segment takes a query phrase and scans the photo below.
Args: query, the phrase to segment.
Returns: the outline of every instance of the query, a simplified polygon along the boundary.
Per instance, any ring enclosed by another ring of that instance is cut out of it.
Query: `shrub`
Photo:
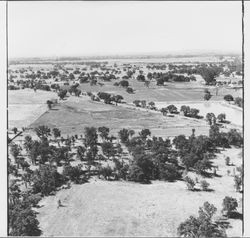
[[[163,164],[165,165],[160,165],[159,178],[162,179],[170,181],[173,181],[180,178],[181,176],[180,172],[178,170],[177,166],[176,166],[173,164]]]
[[[223,205],[222,203],[223,207],[222,212],[226,212],[226,216],[229,217],[230,217],[231,213],[236,210],[236,209],[238,206],[237,200],[234,198],[227,196],[223,199]]]
[[[239,192],[241,188],[242,184],[242,180],[241,176],[237,175],[235,175],[234,178],[235,185],[234,185],[236,189],[236,192]]]
[[[230,157],[226,157],[225,159],[225,163],[228,167],[230,164]]]
[[[212,219],[217,209],[214,205],[207,202],[205,202],[203,206],[199,208],[199,215],[198,217],[190,216],[186,221],[181,223],[177,229],[178,235],[184,237],[197,238],[195,237],[210,238],[222,238],[226,237],[225,229],[219,226],[218,223],[213,221]]]
[[[63,176],[64,176],[69,179],[73,182],[77,184],[80,184],[86,182],[86,179],[84,175],[84,170],[83,172],[82,167],[81,165],[75,166],[74,167],[69,165],[67,166],[65,166],[63,170]]]
[[[224,98],[225,101],[233,101],[234,99],[232,95],[228,94],[229,95],[225,95]]]
[[[142,168],[137,165],[134,164],[130,166],[128,172],[128,177],[127,175],[128,180],[136,182],[144,182],[145,180],[145,173],[144,175]]]
[[[210,185],[206,180],[202,180],[200,183],[201,187],[203,191],[208,191],[209,185]]]
[[[111,167],[110,166],[102,167],[102,165],[99,169],[99,175],[101,175],[106,179],[104,180],[109,180],[111,175],[112,175],[113,171]]]
[[[187,176],[184,178],[184,180],[186,183],[188,190],[192,190],[190,191],[194,190],[195,184],[196,184],[194,180],[191,178]]]

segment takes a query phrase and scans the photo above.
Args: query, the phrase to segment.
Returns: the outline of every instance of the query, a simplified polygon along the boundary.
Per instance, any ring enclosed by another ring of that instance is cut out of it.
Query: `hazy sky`
[[[166,2],[162,1],[156,2],[102,2],[98,1],[72,2],[31,2],[8,2],[8,29],[9,57],[62,56],[73,56],[138,53],[170,53],[175,52],[180,53],[197,51],[201,50],[208,51],[220,51],[241,52],[241,1],[231,2],[226,1],[220,2],[215,1],[205,2]]]

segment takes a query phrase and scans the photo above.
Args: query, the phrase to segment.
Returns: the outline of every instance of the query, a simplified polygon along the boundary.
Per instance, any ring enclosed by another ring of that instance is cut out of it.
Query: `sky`
[[[232,2],[226,1],[212,1],[204,2],[190,1],[184,2],[156,1],[129,1],[125,2],[103,1],[78,1],[74,2],[66,1],[62,2],[40,1],[28,2],[8,2],[8,53],[10,58],[25,57],[48,57],[71,56],[142,54],[159,53],[163,54],[172,53],[180,54],[202,52],[224,52],[241,53],[242,34],[241,29],[241,1]]]

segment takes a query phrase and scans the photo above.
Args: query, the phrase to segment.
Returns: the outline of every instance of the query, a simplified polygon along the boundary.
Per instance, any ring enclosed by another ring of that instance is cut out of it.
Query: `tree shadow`
[[[234,219],[238,219],[243,220],[243,214],[240,213],[236,211],[232,212],[228,215],[229,218]]]
[[[207,192],[214,192],[216,190],[208,188],[206,190],[202,190],[202,191]]]
[[[216,220],[216,224],[221,227],[225,229],[231,228],[233,227],[229,224],[231,223],[225,220],[221,219],[217,221]]]

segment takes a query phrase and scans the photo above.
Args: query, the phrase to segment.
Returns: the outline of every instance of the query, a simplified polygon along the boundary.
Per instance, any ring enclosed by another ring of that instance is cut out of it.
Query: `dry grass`
[[[93,179],[91,182],[81,185],[74,185],[71,189],[59,191],[56,195],[44,198],[41,202],[42,208],[38,209],[40,225],[43,232],[43,236],[147,236],[159,236],[172,237],[177,235],[176,230],[179,224],[191,215],[198,215],[198,209],[206,200],[215,205],[218,209],[217,216],[222,208],[222,201],[225,196],[231,196],[237,198],[238,200],[242,197],[240,193],[236,193],[233,184],[233,177],[227,176],[224,155],[230,155],[232,163],[239,166],[242,162],[238,155],[241,150],[232,148],[225,151],[219,155],[215,162],[219,167],[218,174],[222,176],[211,179],[206,179],[209,183],[214,192],[192,192],[187,190],[184,182],[180,181],[171,183],[156,181],[149,185],[145,185],[127,182],[110,182]],[[242,224],[241,220],[236,220],[230,219],[231,228],[226,231],[229,237],[237,237],[241,236],[241,228]],[[57,208],[57,199],[61,200],[64,207]]]

